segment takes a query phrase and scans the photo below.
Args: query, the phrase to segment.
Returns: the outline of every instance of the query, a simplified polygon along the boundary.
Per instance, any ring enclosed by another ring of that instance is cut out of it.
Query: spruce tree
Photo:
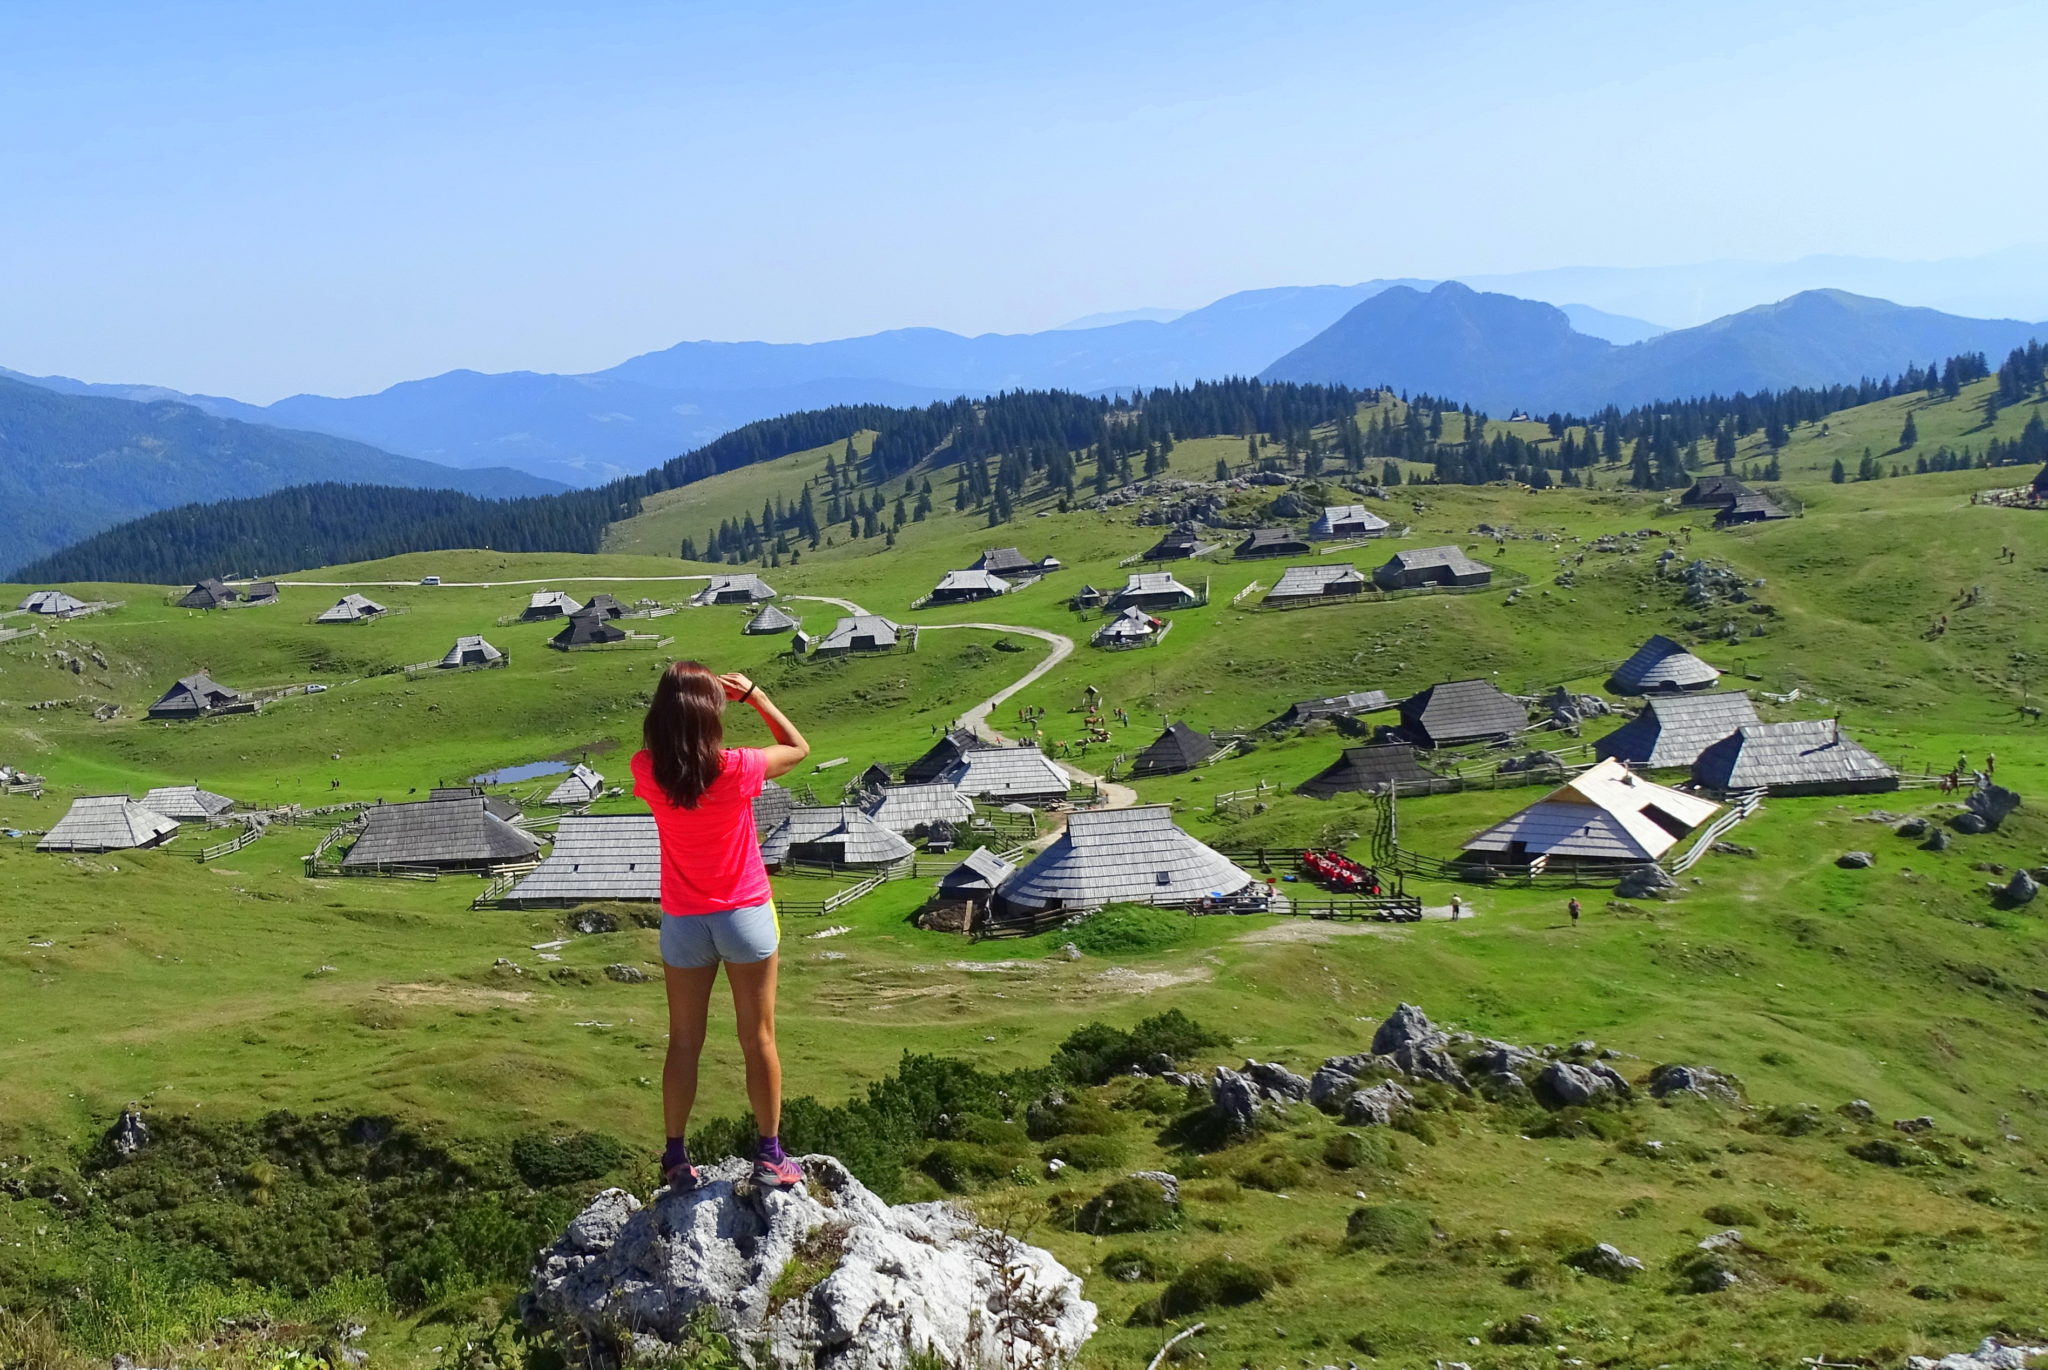
[[[1830,477],[1831,481],[1836,484],[1845,483],[1847,477],[1844,465],[1840,458],[1836,458],[1831,468]]]
[[[1904,424],[1900,432],[1897,445],[1901,449],[1910,449],[1918,442],[1917,428],[1914,414],[1909,409]]]

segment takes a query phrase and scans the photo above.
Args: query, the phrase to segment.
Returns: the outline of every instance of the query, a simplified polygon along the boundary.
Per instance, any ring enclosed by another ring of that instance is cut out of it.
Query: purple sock
[[[661,1163],[662,1168],[666,1171],[679,1165],[688,1163],[688,1154],[685,1139],[681,1137],[672,1137],[667,1140]]]
[[[772,1163],[780,1163],[787,1159],[780,1142],[779,1135],[758,1138],[756,1159]]]

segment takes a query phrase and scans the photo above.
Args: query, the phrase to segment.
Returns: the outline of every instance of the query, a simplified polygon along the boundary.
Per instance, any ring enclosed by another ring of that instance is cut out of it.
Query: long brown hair
[[[653,774],[660,789],[679,807],[691,809],[722,772],[724,690],[716,677],[697,661],[675,661],[661,674],[643,723],[643,741],[651,759]]]

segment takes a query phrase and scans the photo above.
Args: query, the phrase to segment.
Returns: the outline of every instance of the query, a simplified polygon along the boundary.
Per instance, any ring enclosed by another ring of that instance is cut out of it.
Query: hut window
[[[1166,870],[1161,870],[1156,872],[1155,880],[1157,885],[1163,887],[1170,885],[1172,877],[1170,872]]]

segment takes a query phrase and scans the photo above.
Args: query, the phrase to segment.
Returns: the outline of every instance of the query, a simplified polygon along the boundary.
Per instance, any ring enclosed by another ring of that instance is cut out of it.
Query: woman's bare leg
[[[669,1040],[662,1073],[664,1123],[667,1137],[684,1137],[694,1102],[697,1084],[699,1061],[706,1037],[708,1003],[717,975],[717,966],[686,968],[663,966],[669,1014]]]
[[[744,1056],[747,1088],[760,1136],[771,1137],[779,1133],[781,1102],[781,1073],[776,1042],[775,1011],[778,953],[754,963],[727,963],[726,970],[733,997],[740,1045]]]

